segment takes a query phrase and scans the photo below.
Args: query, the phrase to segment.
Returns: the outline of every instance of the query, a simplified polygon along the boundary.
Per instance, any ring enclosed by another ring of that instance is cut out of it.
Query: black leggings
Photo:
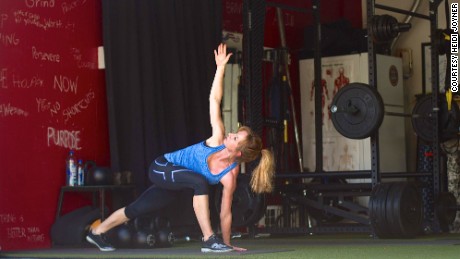
[[[176,191],[190,188],[194,190],[194,195],[207,195],[209,192],[208,183],[205,177],[188,169],[174,164],[167,161],[164,156],[160,156],[151,163],[149,170],[149,179],[154,184],[145,191],[132,203],[125,208],[125,214],[130,220],[141,215],[154,212],[168,205],[175,199]]]

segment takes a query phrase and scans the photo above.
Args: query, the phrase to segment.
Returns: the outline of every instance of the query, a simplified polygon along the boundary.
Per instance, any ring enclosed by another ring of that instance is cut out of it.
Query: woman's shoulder
[[[237,182],[237,180],[238,170],[235,168],[233,169],[222,177],[220,181],[222,185],[223,185],[227,188],[233,189],[236,188]]]
[[[211,137],[205,140],[204,143],[206,146],[211,147],[218,147],[223,145],[223,140],[212,136]]]

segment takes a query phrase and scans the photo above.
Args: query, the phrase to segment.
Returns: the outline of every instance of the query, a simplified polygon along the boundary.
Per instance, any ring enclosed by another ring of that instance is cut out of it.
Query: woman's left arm
[[[217,50],[214,51],[216,66],[216,70],[214,79],[211,87],[209,99],[209,103],[210,121],[212,129],[212,136],[205,142],[210,146],[216,146],[221,144],[225,134],[224,124],[223,123],[221,113],[221,103],[223,95],[223,81],[224,77],[225,67],[231,57],[232,53],[227,54],[227,49],[225,44],[220,44]]]

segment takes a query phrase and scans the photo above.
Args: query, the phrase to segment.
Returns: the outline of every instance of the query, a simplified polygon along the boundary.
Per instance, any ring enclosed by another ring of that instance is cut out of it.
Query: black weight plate
[[[382,183],[383,187],[382,185],[383,190],[380,197],[379,196],[379,201],[377,205],[377,212],[379,216],[378,216],[380,220],[380,226],[381,230],[377,236],[380,238],[388,238],[392,237],[392,234],[390,230],[386,212],[387,212],[388,208],[388,202],[387,202],[389,194],[391,190],[393,183]]]
[[[423,222],[423,204],[421,190],[411,183],[406,183],[406,186],[403,191],[401,199],[401,209],[400,207],[401,214],[400,218],[401,222],[402,236],[406,238],[410,238],[414,237],[422,232]]]
[[[351,83],[340,89],[334,97],[332,103],[331,107],[335,107],[339,110],[332,112],[331,118],[334,126],[339,133],[348,138],[353,139],[363,139],[372,135],[380,126],[383,120],[384,112],[384,107],[382,99],[379,93],[374,88],[362,83]],[[356,112],[346,112],[347,108],[351,106],[356,109]]]
[[[374,42],[378,42],[378,23],[379,16],[377,15],[375,15],[371,18],[369,26],[370,28],[372,38]]]
[[[433,135],[435,124],[434,120],[431,115],[433,114],[432,101],[432,94],[423,97],[417,102],[412,111],[412,126],[417,136],[424,140],[429,142],[433,141]],[[440,133],[440,140],[443,142],[453,138],[457,137],[458,131],[460,124],[460,111],[458,105],[455,101],[452,101],[451,110],[448,112],[447,102],[444,96],[440,93],[439,109]]]
[[[381,15],[379,21],[379,30],[381,34],[379,37],[380,38],[380,42],[385,42],[391,39],[390,37],[391,33],[391,26],[389,26],[388,21],[389,23],[388,15]]]
[[[390,40],[396,37],[399,33],[396,26],[398,25],[398,21],[394,17],[389,15],[385,15],[386,17],[385,16],[386,22],[385,20],[386,28],[387,32],[388,40]]]
[[[375,186],[372,191],[370,196],[369,203],[369,216],[370,222],[376,236],[380,238],[386,238],[391,236],[386,218],[386,202],[388,194],[392,184],[390,183],[382,183]]]
[[[385,29],[383,25],[384,20],[383,17],[383,16],[378,15],[374,15],[372,18],[371,28],[374,42],[379,43],[384,42],[385,40]]]
[[[447,226],[453,223],[456,217],[457,211],[458,210],[454,209],[457,205],[457,201],[455,197],[452,193],[446,192],[441,192],[439,195],[435,205],[436,211],[437,216],[439,221],[443,226]]]
[[[392,198],[390,202],[390,206],[387,206],[387,218],[390,223],[389,225],[392,230],[393,236],[397,238],[413,238],[422,231],[423,217],[423,207],[421,194],[417,187],[410,183],[405,182],[395,183],[390,191]]]
[[[379,43],[384,43],[389,41],[396,37],[399,33],[399,30],[397,28],[398,24],[397,20],[393,16],[387,15],[374,15],[371,20],[370,28],[374,42]]]
[[[369,217],[371,225],[376,236],[381,236],[384,232],[386,228],[386,223],[385,219],[381,217],[380,211],[381,201],[380,201],[382,196],[386,193],[384,186],[381,185],[383,184],[377,184],[373,189],[370,196],[369,201]]]
[[[402,191],[404,187],[404,183],[396,182],[392,184],[387,197],[385,217],[388,223],[389,232],[391,233],[390,237],[399,237],[402,232],[400,225],[401,225],[400,214],[400,207],[401,201]]]

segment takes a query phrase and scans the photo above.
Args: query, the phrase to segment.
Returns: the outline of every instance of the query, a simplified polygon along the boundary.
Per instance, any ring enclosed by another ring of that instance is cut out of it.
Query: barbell
[[[418,100],[411,114],[392,112],[385,112],[382,98],[375,88],[363,83],[350,83],[340,89],[334,97],[330,106],[331,118],[334,126],[339,133],[348,138],[355,139],[363,139],[369,137],[377,131],[383,122],[384,115],[393,116],[407,117],[411,118],[413,128],[418,137],[426,141],[433,141],[433,136],[434,122],[433,115],[438,112],[440,123],[440,135],[441,141],[445,141],[458,135],[460,123],[460,113],[458,105],[454,102],[451,103],[451,108],[449,109],[445,98],[440,97],[439,108],[432,108],[432,95],[425,95]]]

